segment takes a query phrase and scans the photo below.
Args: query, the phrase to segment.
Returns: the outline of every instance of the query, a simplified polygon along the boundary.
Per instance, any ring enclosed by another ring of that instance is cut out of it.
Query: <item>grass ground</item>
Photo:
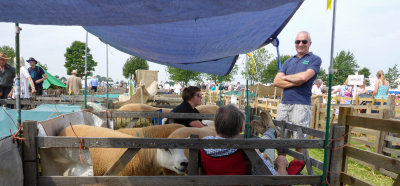
[[[392,185],[395,181],[391,178],[382,174],[378,171],[376,171],[372,169],[371,168],[360,164],[349,158],[348,163],[348,170],[347,172],[348,174],[374,185],[385,186]],[[323,149],[309,149],[309,155],[313,158],[317,159],[323,162],[324,154]],[[318,175],[322,175],[322,171],[314,167],[313,168],[314,174]],[[305,168],[302,172],[303,175],[307,175],[307,172]],[[288,161],[291,161],[292,157],[291,160],[288,156]]]

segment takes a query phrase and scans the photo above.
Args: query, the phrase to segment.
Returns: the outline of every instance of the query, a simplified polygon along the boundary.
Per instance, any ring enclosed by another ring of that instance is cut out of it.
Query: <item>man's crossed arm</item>
[[[288,88],[296,86],[299,86],[306,82],[310,79],[315,75],[315,71],[311,69],[307,69],[306,71],[290,75],[285,75],[284,73],[280,72],[276,75],[273,85],[282,88]]]

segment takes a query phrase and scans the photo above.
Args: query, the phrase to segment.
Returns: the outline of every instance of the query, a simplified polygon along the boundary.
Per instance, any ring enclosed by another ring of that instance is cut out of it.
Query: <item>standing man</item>
[[[98,80],[94,75],[90,81],[91,89],[92,90],[94,90],[94,92],[97,92],[98,82]]]
[[[309,49],[312,43],[311,38],[309,33],[305,31],[302,31],[297,34],[295,42],[295,46],[297,53],[296,55],[288,59],[283,65],[281,69],[277,74],[274,80],[274,85],[283,89],[283,95],[281,104],[279,104],[278,109],[277,120],[282,120],[305,127],[310,127],[311,115],[311,89],[314,81],[320,69],[321,63],[321,58],[313,54]],[[296,139],[300,138],[299,137],[296,131],[292,136]]]
[[[72,73],[72,74],[67,80],[67,90],[69,95],[75,95],[80,94],[80,90],[82,86],[81,82],[81,78],[77,77],[77,70],[73,70]]]
[[[7,65],[7,60],[10,59],[5,53],[1,52],[0,53],[0,99],[7,99],[7,97],[9,94],[12,88],[13,82],[13,80],[15,76],[15,68],[14,68],[8,64]]]
[[[43,81],[47,79],[47,76],[44,71],[40,66],[36,66],[36,65],[38,62],[32,57],[30,57],[27,61],[30,64],[30,68],[29,66],[28,70],[34,83],[36,91],[36,95],[38,96],[42,95],[43,85],[42,87]]]

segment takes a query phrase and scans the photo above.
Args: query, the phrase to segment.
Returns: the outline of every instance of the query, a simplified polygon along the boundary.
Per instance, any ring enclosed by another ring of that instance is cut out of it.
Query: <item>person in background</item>
[[[199,87],[193,86],[189,86],[182,91],[182,95],[183,101],[180,105],[176,106],[171,112],[178,113],[199,113],[199,111],[195,108],[200,105],[201,105],[202,97],[201,89]],[[174,123],[177,123],[185,125],[187,127],[196,127],[201,128],[205,126],[199,119],[174,119]],[[170,122],[169,118],[166,122],[166,123],[170,123]]]
[[[232,82],[231,82],[228,87],[228,91],[233,91],[234,90],[234,86]]]
[[[376,75],[377,79],[375,82],[375,87],[373,92],[372,95],[375,99],[379,99],[384,98],[382,99],[387,99],[388,95],[389,87],[389,82],[385,79],[384,74],[385,73],[381,70],[379,70]],[[375,101],[374,105],[381,105],[381,102],[379,101]],[[380,111],[374,110],[372,110],[371,113],[377,113]],[[384,105],[386,104],[385,102]]]
[[[370,96],[368,94],[368,90],[366,88],[366,82],[367,82],[365,78],[363,81],[363,84],[358,86],[356,92],[356,96],[360,96],[364,97],[368,95],[369,98]]]
[[[201,85],[200,85],[202,90],[206,90],[207,89],[207,85],[203,82],[202,81]]]
[[[75,95],[80,94],[80,90],[82,86],[82,81],[80,77],[77,77],[77,70],[74,70],[70,73],[72,74],[67,80],[67,84],[66,82],[68,94],[71,95]]]
[[[312,91],[311,89],[312,95],[321,95],[322,93],[321,88],[323,87],[321,87],[323,83],[324,82],[320,79],[316,79],[318,80],[315,80],[314,85],[312,87]]]
[[[332,90],[332,94],[337,94],[335,93],[339,92],[339,96],[341,97],[348,98],[352,98],[353,96],[353,91],[354,93],[353,87],[352,85],[348,85],[348,78],[347,78],[344,84],[345,85],[340,86],[340,87],[333,91]],[[351,104],[351,100],[342,100],[342,104]]]
[[[179,84],[180,83],[176,81],[174,87],[173,86],[174,92],[175,94],[179,96],[181,94],[181,90],[182,86]]]
[[[25,62],[21,56],[20,61],[20,98],[23,99],[29,99],[30,97],[29,88],[29,84],[31,87],[31,91],[33,95],[36,91],[33,80],[32,79],[26,67],[25,66]],[[11,90],[8,96],[10,98],[16,99],[16,92],[15,88],[12,88],[12,92]]]
[[[236,85],[234,90],[236,91],[240,91],[241,89],[240,82],[237,82],[237,85]]]
[[[10,59],[5,53],[1,52],[0,53],[0,99],[6,99],[10,92],[11,92],[13,83],[13,80],[15,76],[15,68],[6,63],[8,59]]]
[[[380,99],[382,98],[387,99],[387,97],[389,89],[389,82],[385,79],[384,74],[385,73],[381,70],[379,70],[376,75],[377,79],[375,82],[375,87],[373,92],[372,95],[375,99]]]
[[[90,81],[91,89],[92,90],[94,90],[94,92],[97,92],[98,82],[98,80],[94,75]]]
[[[210,88],[211,91],[215,91],[217,87],[214,83],[213,83]]]
[[[29,66],[28,70],[33,81],[35,85],[36,93],[37,97],[38,96],[42,95],[43,87],[43,81],[47,79],[47,76],[44,71],[42,67],[38,66],[36,66],[38,62],[32,57],[30,57],[27,61],[30,65],[30,68]]]
[[[169,95],[170,91],[170,84],[166,81],[164,85],[164,90],[167,90]]]
[[[201,149],[200,154],[201,166],[203,174],[208,175],[244,175],[251,174],[251,169],[247,165],[245,155],[242,150],[238,149]],[[234,105],[226,105],[228,106],[223,106],[218,109],[214,119],[215,121],[215,128],[217,136],[207,136],[202,139],[232,139],[239,138],[239,135],[243,128],[243,124],[245,121],[245,116],[243,112]],[[260,157],[273,175],[287,175],[288,173],[286,169],[288,165],[286,157],[280,155],[275,160],[275,167],[277,170],[275,172],[274,166],[259,152]],[[276,126],[270,126],[262,131],[262,139],[276,139]]]

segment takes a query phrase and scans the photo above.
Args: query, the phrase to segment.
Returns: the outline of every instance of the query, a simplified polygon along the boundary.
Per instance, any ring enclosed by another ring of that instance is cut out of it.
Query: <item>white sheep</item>
[[[162,174],[161,168],[165,168],[173,171],[178,174],[184,174],[188,164],[188,160],[184,153],[184,149],[140,149],[132,159],[121,171],[118,175],[121,176],[153,176]],[[104,175],[107,170],[113,165],[126,150],[126,148],[89,148],[93,164],[94,174],[96,176]],[[74,125],[73,128],[69,127],[65,128],[58,136],[75,136],[75,132],[78,137],[96,137],[119,138],[135,138],[132,136],[110,129],[99,127],[83,125]]]

